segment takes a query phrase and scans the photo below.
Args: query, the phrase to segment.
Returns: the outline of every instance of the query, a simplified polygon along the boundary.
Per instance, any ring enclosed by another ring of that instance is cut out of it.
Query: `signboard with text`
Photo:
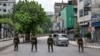
[[[99,22],[100,20],[100,14],[96,14],[92,16],[92,23],[97,22]]]
[[[91,23],[92,21],[92,26],[95,27],[96,27],[100,26],[100,14],[96,14],[94,15],[93,15],[91,19],[92,20]]]

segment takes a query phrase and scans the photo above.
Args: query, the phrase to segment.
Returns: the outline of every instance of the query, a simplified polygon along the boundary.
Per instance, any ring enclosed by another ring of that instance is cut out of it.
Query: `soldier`
[[[13,41],[14,43],[14,51],[18,51],[18,45],[20,41],[19,40],[18,34],[16,34]]]
[[[83,42],[82,38],[78,38],[77,43],[78,43],[79,53],[81,48],[82,52],[84,52]]]
[[[49,38],[47,40],[48,48],[48,52],[50,52],[50,46],[53,53],[53,42],[52,35],[49,35]]]
[[[31,39],[31,45],[32,43],[31,50],[32,51],[33,51],[33,47],[35,44],[35,50],[37,53],[37,38],[34,34]]]

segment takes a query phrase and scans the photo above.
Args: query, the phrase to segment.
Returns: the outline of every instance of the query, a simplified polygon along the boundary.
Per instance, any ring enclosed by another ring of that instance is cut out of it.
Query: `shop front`
[[[96,42],[100,42],[100,22],[94,22],[96,23],[92,23],[92,25],[95,29],[94,36],[94,38]]]
[[[93,26],[95,30],[94,33],[94,38],[95,42],[100,42],[100,14],[95,14],[97,15],[93,15],[92,18],[92,28]]]

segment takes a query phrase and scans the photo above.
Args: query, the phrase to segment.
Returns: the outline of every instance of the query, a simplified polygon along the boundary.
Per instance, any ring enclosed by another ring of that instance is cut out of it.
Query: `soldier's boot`
[[[35,45],[35,50],[37,53],[37,45]]]
[[[79,53],[80,51],[80,44],[79,47],[78,46],[79,49]]]
[[[50,46],[48,44],[48,52],[50,52]]]
[[[15,45],[14,48],[15,51],[17,51],[17,45]]]
[[[84,47],[82,45],[81,49],[82,47],[82,52],[84,52]]]
[[[33,51],[33,46],[32,44],[31,51],[32,53]]]
[[[53,53],[53,46],[51,46],[52,51]]]
[[[18,43],[17,45],[17,52],[18,50]]]
[[[14,43],[14,51],[16,51],[16,47]]]

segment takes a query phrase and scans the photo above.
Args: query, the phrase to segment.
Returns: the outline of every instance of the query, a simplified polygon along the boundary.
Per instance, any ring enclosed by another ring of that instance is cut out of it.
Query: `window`
[[[74,8],[74,12],[77,13],[77,8]]]
[[[6,6],[6,4],[3,4],[3,6]]]
[[[84,16],[87,15],[88,15],[88,11],[84,11]]]
[[[79,0],[79,2],[83,1],[84,0]]]
[[[83,10],[82,8],[79,12],[79,16],[81,17],[85,14],[83,14]]]
[[[88,11],[89,11],[88,7],[85,7],[84,10],[84,16],[87,15],[88,15]]]
[[[6,9],[4,9],[3,12],[6,12]]]

